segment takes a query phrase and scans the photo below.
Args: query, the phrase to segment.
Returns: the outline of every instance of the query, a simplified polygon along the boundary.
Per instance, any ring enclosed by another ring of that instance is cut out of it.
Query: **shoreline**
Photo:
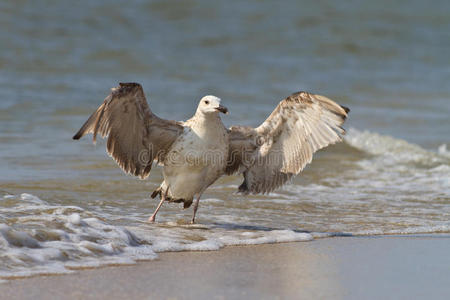
[[[43,275],[26,278],[11,279],[0,284],[0,294],[7,299],[45,299],[56,297],[60,299],[121,299],[125,298],[178,299],[222,299],[239,298],[256,299],[275,298],[292,299],[296,298],[369,299],[389,298],[444,299],[450,295],[450,257],[447,252],[450,247],[450,236],[446,234],[400,236],[334,237],[314,240],[309,242],[300,242],[239,246],[228,246],[218,251],[169,252],[159,253],[159,258],[152,261],[141,261],[133,265],[116,265],[97,268],[77,269],[75,273],[58,275]]]

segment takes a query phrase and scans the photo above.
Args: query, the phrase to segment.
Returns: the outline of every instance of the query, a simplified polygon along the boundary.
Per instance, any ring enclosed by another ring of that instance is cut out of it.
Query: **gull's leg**
[[[156,215],[158,212],[160,208],[166,199],[169,187],[167,187],[165,192],[164,193],[161,193],[161,200],[153,214],[149,217],[148,222],[153,223],[155,222]]]
[[[194,224],[195,222],[195,218],[199,203],[200,198],[202,193],[200,193],[196,199],[194,203],[193,212],[193,216],[191,222],[191,224]]]

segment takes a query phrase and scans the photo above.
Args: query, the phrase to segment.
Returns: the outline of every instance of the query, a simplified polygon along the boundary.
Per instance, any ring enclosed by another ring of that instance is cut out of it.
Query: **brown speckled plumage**
[[[203,113],[201,110],[202,100],[194,117],[185,122],[168,121],[157,117],[150,109],[145,98],[141,85],[134,83],[121,83],[118,88],[113,88],[111,93],[90,117],[73,138],[78,139],[88,133],[93,133],[94,143],[98,133],[103,137],[107,137],[107,151],[125,172],[144,178],[149,175],[153,161],[157,161],[163,166],[165,180],[158,189],[153,192],[152,197],[159,195],[163,199],[152,217],[152,221],[163,201],[183,202],[185,208],[191,205],[194,195],[198,196],[194,211],[194,220],[199,198],[205,189],[221,176],[242,173],[245,179],[238,189],[243,193],[268,193],[281,186],[300,172],[312,159],[313,153],[322,148],[340,141],[345,132],[342,126],[350,110],[323,96],[302,92],[295,93],[280,102],[271,114],[259,127],[235,126],[225,130],[217,111],[226,113],[227,109],[219,105],[221,100],[213,96],[206,96],[219,103],[213,113]],[[197,154],[192,157],[193,163],[186,156],[181,174],[189,174],[189,165],[196,170],[201,166],[210,172],[199,182],[192,182],[199,185],[187,194],[183,194],[179,186],[170,186],[170,179],[172,175],[172,182],[181,182],[175,177],[178,169],[166,156],[183,154],[193,150]],[[202,156],[209,151],[218,151],[219,158],[224,157],[224,162],[213,162]]]
[[[244,181],[239,188],[240,193],[268,193],[281,186],[294,176],[301,172],[306,165],[311,162],[314,152],[331,144],[341,141],[341,137],[345,132],[341,126],[345,121],[349,109],[341,106],[326,97],[305,92],[299,92],[293,94],[281,101],[268,118],[257,129],[250,128],[234,127],[234,132],[230,137],[230,152],[242,152],[242,147],[251,147],[252,142],[257,136],[262,141],[255,150],[251,159],[247,160],[245,167],[240,169],[244,176]],[[229,171],[238,171],[237,165],[245,165],[234,161]],[[240,136],[239,131],[251,136],[247,141]]]

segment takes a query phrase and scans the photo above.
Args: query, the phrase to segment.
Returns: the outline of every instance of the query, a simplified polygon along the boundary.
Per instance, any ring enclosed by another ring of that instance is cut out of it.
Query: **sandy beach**
[[[42,276],[12,280],[0,285],[0,299],[185,299],[447,299],[450,295],[450,235],[425,235],[417,236],[342,237],[315,240],[308,242],[227,247],[219,251],[197,252],[161,253],[157,260],[144,262],[128,266],[113,266],[95,269],[78,270],[75,274],[55,276]]]
[[[450,299],[450,78],[449,65],[450,1],[373,1],[251,1],[163,0],[95,1],[25,1],[3,0],[0,7],[0,299],[226,299]],[[168,196],[187,200],[201,195],[195,225],[191,225],[195,204],[183,210],[183,202],[164,202],[154,223],[147,222],[161,200],[150,195],[162,185],[168,187]],[[80,141],[72,139],[99,107],[105,107],[88,124]],[[128,88],[116,90],[122,81]]]

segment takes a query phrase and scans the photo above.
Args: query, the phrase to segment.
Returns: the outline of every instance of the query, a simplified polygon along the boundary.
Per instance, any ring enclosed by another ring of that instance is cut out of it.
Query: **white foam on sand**
[[[228,229],[211,225],[203,225],[147,224],[135,227],[126,227],[111,225],[75,206],[59,206],[51,205],[35,196],[28,194],[23,194],[13,197],[7,196],[10,200],[15,199],[18,205],[2,208],[2,212],[13,211],[21,215],[16,222],[9,224],[0,224],[0,261],[3,267],[0,271],[0,278],[24,277],[40,274],[61,274],[70,273],[77,269],[87,267],[95,267],[112,264],[132,264],[139,260],[151,260],[157,258],[157,252],[178,251],[206,251],[217,250],[228,245],[247,245],[312,240],[312,236],[307,233],[299,233],[289,230],[251,231]],[[192,235],[198,236],[192,240]]]
[[[1,209],[2,214],[8,211],[21,215],[12,224],[0,224],[0,260],[2,267],[0,271],[0,277],[7,278],[29,276],[39,274],[59,274],[72,272],[71,268],[115,264],[132,263],[137,259],[155,259],[157,254],[147,245],[141,245],[139,239],[126,228],[107,224],[99,219],[90,217],[82,217],[84,210],[78,207],[70,206],[55,206],[49,205],[35,196],[28,194],[22,194],[16,197],[17,205]],[[134,248],[140,248],[136,252]]]

